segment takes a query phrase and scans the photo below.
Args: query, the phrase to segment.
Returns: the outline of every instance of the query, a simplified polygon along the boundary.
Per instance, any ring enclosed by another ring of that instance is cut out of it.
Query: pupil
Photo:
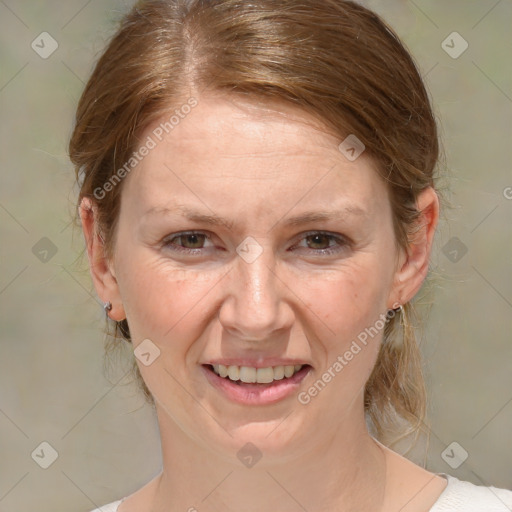
[[[319,234],[315,235],[311,235],[311,237],[314,241],[313,240],[313,244],[318,244],[323,245],[322,242],[322,238],[324,242],[325,242],[327,238],[326,235]]]
[[[192,241],[191,244],[191,245],[195,246],[197,244],[201,245],[198,237],[202,235],[192,234],[191,234],[186,236],[189,242]],[[192,248],[196,248],[198,247],[194,247]]]

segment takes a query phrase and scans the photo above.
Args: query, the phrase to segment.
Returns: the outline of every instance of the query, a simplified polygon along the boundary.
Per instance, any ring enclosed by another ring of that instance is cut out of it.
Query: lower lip
[[[229,379],[221,377],[215,373],[208,367],[202,364],[201,368],[209,382],[217,389],[221,391],[227,398],[235,402],[247,405],[264,405],[273,403],[281,400],[295,393],[298,389],[302,381],[312,368],[310,365],[305,366],[291,377],[273,381],[272,383],[264,384],[250,383],[252,384],[244,383],[237,384]]]

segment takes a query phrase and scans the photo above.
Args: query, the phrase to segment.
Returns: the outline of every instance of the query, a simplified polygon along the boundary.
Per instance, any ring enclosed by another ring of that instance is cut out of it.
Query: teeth
[[[274,370],[270,367],[266,367],[268,368],[261,368],[257,369],[255,377],[255,381],[259,383],[271,383],[274,379]]]
[[[274,367],[273,372],[274,370],[274,380],[281,380],[283,379],[285,374],[284,370],[284,366],[276,366],[278,367]]]
[[[281,380],[284,378],[290,378],[304,366],[299,364],[295,365],[278,366],[274,367],[258,368],[243,366],[239,367],[234,365],[227,366],[220,364],[218,365],[213,365],[214,372],[224,378],[228,378],[233,381],[240,381],[246,383],[270,383],[276,380]]]
[[[284,374],[286,378],[287,378],[291,377],[294,373],[295,369],[294,366],[285,366],[284,369]]]
[[[241,380],[240,371],[240,369],[236,366],[229,366],[227,369],[227,375],[229,379],[234,381]]]
[[[245,383],[256,383],[257,375],[257,369],[252,367],[248,367],[242,366],[239,371],[240,376],[240,380]],[[237,368],[238,371],[238,367],[234,367]]]

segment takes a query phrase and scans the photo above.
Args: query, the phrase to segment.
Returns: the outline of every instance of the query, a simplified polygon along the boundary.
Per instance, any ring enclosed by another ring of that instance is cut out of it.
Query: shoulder
[[[489,487],[476,485],[468,481],[462,481],[453,476],[441,473],[440,475],[448,480],[448,484],[430,511],[432,512],[512,512],[512,490],[503,489],[490,486]]]
[[[123,500],[120,500],[104,505],[91,511],[92,512],[117,512],[117,510],[122,501]]]

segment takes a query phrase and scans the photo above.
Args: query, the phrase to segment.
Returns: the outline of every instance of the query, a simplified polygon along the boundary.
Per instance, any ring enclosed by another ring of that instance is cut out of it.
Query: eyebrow
[[[313,211],[308,211],[296,216],[277,222],[281,222],[287,226],[294,226],[321,221],[337,220],[346,218],[351,215],[362,217],[368,217],[367,211],[359,206],[354,204],[348,204],[339,209],[335,210]],[[182,205],[177,205],[173,208],[163,207],[155,207],[151,208],[143,214],[143,218],[147,215],[157,215],[161,214],[166,215],[170,214],[173,215],[179,213],[188,220],[199,223],[202,223],[214,226],[221,225],[225,226],[230,230],[234,227],[234,222],[214,214],[206,214]]]

